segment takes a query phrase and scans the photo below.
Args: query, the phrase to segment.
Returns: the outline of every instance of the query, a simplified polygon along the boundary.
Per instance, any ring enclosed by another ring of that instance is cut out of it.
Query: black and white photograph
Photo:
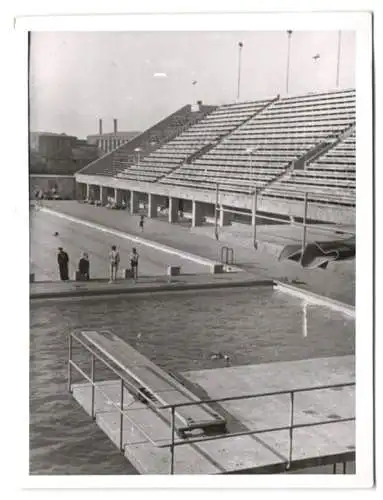
[[[187,14],[162,22],[161,16],[119,16],[115,28],[99,21],[83,29],[65,24],[39,29],[32,19],[21,25],[27,50],[29,234],[28,475],[32,485],[55,479],[63,487],[74,478],[96,477],[93,488],[112,475],[127,486],[143,476],[171,482],[175,476],[214,477],[217,485],[239,475],[255,486],[275,483],[341,487],[372,483],[372,378],[372,336],[371,317],[360,331],[359,320],[371,316],[371,303],[363,312],[358,294],[369,296],[371,233],[361,237],[371,224],[372,196],[372,162],[371,13],[322,13],[307,15],[250,14],[237,22],[235,16],[202,16],[200,22]],[[357,273],[356,246],[363,272]],[[356,401],[365,398],[361,413]]]

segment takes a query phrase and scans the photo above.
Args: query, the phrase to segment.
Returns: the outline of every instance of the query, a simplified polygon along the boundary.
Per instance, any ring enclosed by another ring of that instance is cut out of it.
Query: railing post
[[[170,474],[173,475],[174,473],[174,455],[175,451],[174,447],[175,435],[175,410],[174,406],[172,407],[171,408],[171,448],[170,446],[171,455]]]
[[[335,462],[333,465],[333,474],[336,474],[337,472],[336,473],[337,465]]]
[[[123,453],[124,450],[123,445],[123,421],[124,413],[123,415],[124,397],[124,382],[122,378],[121,379],[121,386],[120,405],[120,449]]]
[[[290,469],[292,460],[293,442],[293,435],[294,415],[294,391],[291,391],[290,394],[290,415],[289,440],[289,454],[288,463],[286,467],[286,470]]]
[[[95,384],[94,386],[95,378],[95,358],[93,353],[91,356],[91,379],[92,383],[91,392],[92,390],[91,397],[91,415],[92,419],[95,419],[95,413],[94,409],[95,403]]]
[[[346,469],[347,463],[345,460],[343,463],[343,474],[346,474]]]
[[[71,364],[72,358],[72,334],[69,334],[69,347],[68,351],[69,351],[68,370],[68,391],[71,392],[72,392],[71,388],[72,380],[72,374],[71,370],[72,366]]]

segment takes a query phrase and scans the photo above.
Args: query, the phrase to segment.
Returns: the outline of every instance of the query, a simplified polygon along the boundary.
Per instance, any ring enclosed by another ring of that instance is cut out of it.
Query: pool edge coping
[[[198,283],[173,283],[146,285],[135,288],[136,287],[122,288],[118,289],[111,287],[110,288],[102,286],[102,288],[89,290],[85,289],[79,290],[67,290],[40,292],[30,293],[30,300],[54,298],[61,299],[59,298],[75,297],[79,298],[92,296],[119,295],[148,293],[169,292],[194,290],[215,289],[264,286],[273,287],[275,284],[274,280],[265,280],[247,279],[249,280],[216,282]]]
[[[314,303],[318,305],[322,305],[326,306],[330,308],[351,316],[355,318],[356,311],[354,306],[328,297],[323,295],[318,294],[314,292],[276,280],[273,280],[274,282],[273,288],[287,294],[293,295],[300,298],[305,299],[310,303]]]

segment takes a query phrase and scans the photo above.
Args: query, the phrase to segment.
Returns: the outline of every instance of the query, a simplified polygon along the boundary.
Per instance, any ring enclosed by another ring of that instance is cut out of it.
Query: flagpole
[[[339,88],[339,81],[340,63],[341,45],[341,31],[339,31],[338,34],[338,43],[337,58],[337,62],[336,81],[336,88]]]
[[[291,39],[292,31],[290,30],[287,31],[288,39],[288,45],[287,58],[286,77],[286,94],[288,94],[289,90],[289,82],[290,62],[290,55]]]
[[[240,96],[240,90],[241,72],[241,59],[243,44],[244,43],[240,42],[238,43],[239,51],[238,70],[238,75],[237,94],[237,101],[239,100]]]

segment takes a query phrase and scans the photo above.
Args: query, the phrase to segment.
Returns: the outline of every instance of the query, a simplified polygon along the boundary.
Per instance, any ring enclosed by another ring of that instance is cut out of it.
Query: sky
[[[206,104],[220,104],[234,102],[237,96],[239,65],[239,41],[244,44],[241,52],[240,101],[261,99],[286,94],[287,48],[287,31],[205,32],[165,32],[32,32],[30,50],[30,130],[65,133],[81,138],[98,133],[98,119],[103,118],[103,132],[113,132],[113,118],[118,118],[118,130],[144,130],[186,104],[201,100]],[[294,31],[291,37],[289,91],[291,95],[336,88],[338,41],[338,31]],[[339,88],[355,87],[355,32],[342,30],[339,75]],[[321,55],[317,60],[312,59],[317,54]]]

